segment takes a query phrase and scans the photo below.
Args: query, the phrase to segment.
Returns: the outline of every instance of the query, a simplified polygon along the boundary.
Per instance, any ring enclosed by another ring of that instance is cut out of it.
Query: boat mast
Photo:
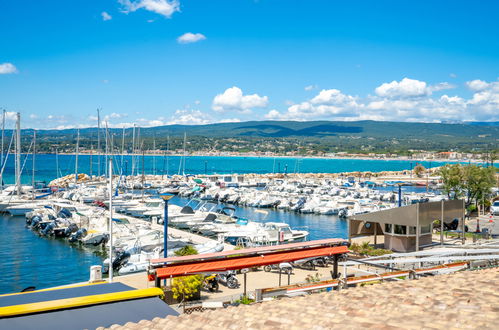
[[[166,167],[167,175],[168,177],[168,158],[167,154],[169,150],[169,134],[167,137],[167,144],[166,151],[164,153],[163,162],[162,179],[163,179],[165,172],[165,164],[166,162]]]
[[[141,146],[142,150],[142,174],[141,178],[142,192],[142,201],[144,201],[145,182],[145,168],[144,163],[145,155],[145,151],[143,141]]]
[[[97,119],[98,123],[97,136],[98,141],[97,142],[97,148],[98,166],[98,177],[100,177],[101,173],[101,155],[100,136],[100,113],[100,109],[97,109]]]
[[[16,176],[16,180],[17,194],[20,195],[22,190],[21,183],[21,136],[20,115],[19,111],[16,115],[17,119],[16,124],[16,152],[15,163],[16,167],[15,170]]]
[[[120,164],[121,170],[120,169],[121,175],[123,175],[124,159],[125,141],[125,125],[123,125],[122,136],[121,153],[121,166]]]
[[[108,267],[109,271],[109,283],[113,282],[113,271],[112,262],[113,242],[113,207],[112,203],[113,193],[113,181],[112,183],[113,178],[112,176],[113,170],[112,165],[113,167],[112,161],[113,163],[112,155],[109,159],[109,172],[108,170],[109,176],[109,226],[108,224],[109,230],[109,263]]]
[[[56,165],[56,176],[59,177],[60,177],[59,174],[60,176],[59,165],[58,154],[58,150],[56,147],[55,151]]]
[[[105,164],[109,163],[108,162],[109,146],[110,139],[108,129],[107,122],[106,120],[105,129]],[[106,168],[105,173],[107,177],[108,174],[108,168],[106,165],[105,170]]]
[[[139,174],[139,163],[140,151],[142,150],[143,146],[143,141],[141,141],[140,136],[140,127],[137,127],[137,135],[136,150],[136,169],[137,177]]]
[[[169,157],[168,153],[169,154],[170,141],[170,137],[168,134],[167,139],[167,148],[166,165],[166,172],[168,178],[169,172]]]
[[[4,164],[4,143],[5,125],[5,121],[6,111],[7,110],[3,109],[2,120],[2,126],[1,145],[1,164],[2,168]],[[0,172],[0,189],[3,190],[3,170],[1,174]]]
[[[156,175],[156,161],[155,157],[156,151],[156,146],[155,137],[153,140],[153,175]]]
[[[78,164],[79,146],[80,132],[78,128],[77,131],[77,135],[76,146],[75,163],[75,186],[77,185],[78,181]]]
[[[35,178],[36,164],[35,160],[36,152],[36,130],[33,130],[33,144],[32,163],[32,178],[33,196],[33,200],[35,197]]]
[[[183,150],[184,148],[183,153],[183,173],[182,173],[185,177],[185,170],[186,154],[186,132],[184,132],[184,143]]]
[[[90,174],[89,172],[91,178],[92,178],[93,172],[93,163],[92,165],[93,159],[92,160],[93,152],[93,144],[91,143],[89,158],[89,170]]]
[[[186,132],[184,132],[184,137],[183,150],[183,154],[180,160],[178,175],[185,175],[185,165],[186,147]]]
[[[136,128],[136,124],[133,125],[132,138],[132,164],[131,175],[133,179],[134,174],[135,164],[135,156],[134,158],[135,150],[135,142]]]

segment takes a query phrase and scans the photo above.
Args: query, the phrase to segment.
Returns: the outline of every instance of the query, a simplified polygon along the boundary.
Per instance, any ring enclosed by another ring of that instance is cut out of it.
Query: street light
[[[164,201],[164,216],[163,220],[164,230],[164,258],[167,258],[167,249],[168,229],[168,201],[172,199],[175,196],[172,194],[161,194],[160,196]]]

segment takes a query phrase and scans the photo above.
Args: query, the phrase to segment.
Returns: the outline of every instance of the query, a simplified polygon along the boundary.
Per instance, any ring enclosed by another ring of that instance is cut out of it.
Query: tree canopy
[[[474,165],[468,165],[464,166],[459,164],[449,164],[440,168],[439,173],[443,181],[443,191],[447,194],[450,199],[457,199],[462,197],[466,197],[466,204],[469,205],[474,202],[476,205],[483,200],[489,198],[491,194],[491,190],[497,183],[495,167],[485,167]]]

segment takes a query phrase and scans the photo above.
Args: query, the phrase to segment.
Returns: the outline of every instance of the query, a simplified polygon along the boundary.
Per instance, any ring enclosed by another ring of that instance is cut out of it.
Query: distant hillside
[[[467,124],[475,126],[499,126],[499,122],[495,121],[497,122],[471,122],[467,123]]]
[[[499,125],[481,123],[451,124],[429,123],[388,122],[376,121],[354,121],[350,122],[336,121],[308,121],[304,122],[292,121],[251,121],[235,123],[221,123],[202,125],[174,125],[140,128],[143,136],[181,135],[185,133],[190,136],[223,137],[251,136],[258,137],[323,137],[343,135],[354,136],[397,138],[460,137],[472,138],[487,134],[494,138],[499,138]],[[76,129],[67,129],[63,130],[40,130],[38,135],[64,136],[76,134]],[[96,128],[80,129],[81,136],[96,134]],[[110,129],[115,133],[121,133],[122,129]]]
[[[214,151],[271,151],[281,143],[281,150],[295,150],[300,146],[308,145],[307,150],[312,150],[316,153],[342,151],[404,152],[411,149],[422,150],[443,150],[482,151],[496,148],[499,140],[499,125],[486,126],[482,123],[461,123],[457,124],[441,123],[422,123],[363,121],[344,122],[340,121],[250,121],[235,123],[222,123],[203,125],[174,125],[140,128],[140,137],[144,140],[144,149],[152,149],[153,138],[158,148],[166,148],[167,136],[170,136],[170,149],[181,148],[183,134],[187,133],[190,149],[194,151],[207,150]],[[64,130],[38,130],[37,136],[42,150],[64,147],[68,150],[73,147],[76,135],[76,129],[66,129]],[[95,147],[97,139],[97,128],[80,129],[81,147]],[[121,140],[122,129],[110,129],[111,136],[115,136],[115,140]],[[131,145],[132,129],[128,128],[126,132],[126,145]],[[31,130],[24,130],[23,135],[26,142],[30,140]],[[100,137],[104,140],[104,129]]]

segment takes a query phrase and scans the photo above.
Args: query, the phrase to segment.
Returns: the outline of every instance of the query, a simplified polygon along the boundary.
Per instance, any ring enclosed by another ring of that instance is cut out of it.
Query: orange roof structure
[[[200,262],[195,261],[187,263],[178,264],[170,264],[164,267],[156,269],[156,277],[161,279],[205,272],[212,272],[232,270],[254,267],[293,261],[308,258],[327,256],[338,254],[343,254],[348,252],[348,246],[340,245],[342,246],[324,247],[316,247],[294,251],[282,251],[256,256],[246,256],[220,259],[216,260],[208,260]]]
[[[343,254],[348,252],[347,241],[343,239],[326,239],[312,241],[286,244],[273,246],[264,246],[260,247],[206,254],[166,258],[150,260],[152,267],[156,269],[149,273],[151,279],[161,279],[205,272],[216,272],[241,269],[275,264],[310,258]]]

